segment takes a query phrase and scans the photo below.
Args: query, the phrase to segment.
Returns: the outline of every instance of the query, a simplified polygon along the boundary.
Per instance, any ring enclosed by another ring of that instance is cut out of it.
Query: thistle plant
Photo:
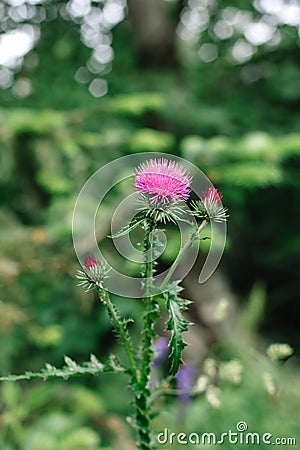
[[[161,392],[162,382],[151,383],[151,374],[158,362],[158,358],[166,352],[166,338],[158,338],[154,326],[163,313],[167,313],[166,330],[170,333],[168,342],[170,362],[170,371],[167,380],[163,380],[166,385],[177,382],[178,391],[185,390],[179,398],[185,400],[189,398],[186,392],[193,368],[183,362],[182,353],[186,343],[183,338],[183,334],[191,324],[183,314],[191,302],[181,297],[180,280],[173,280],[176,269],[180,262],[194,242],[199,242],[201,232],[209,221],[223,222],[227,220],[227,211],[222,205],[220,191],[212,187],[205,190],[198,200],[193,201],[189,207],[187,203],[191,192],[192,177],[183,166],[171,160],[153,158],[133,169],[133,186],[139,199],[136,214],[129,224],[110,237],[116,238],[126,234],[138,227],[142,228],[144,236],[142,243],[143,257],[141,270],[143,293],[142,333],[139,345],[133,343],[128,324],[133,320],[122,317],[105,286],[105,281],[110,275],[107,265],[92,255],[87,256],[83,262],[83,270],[79,270],[77,274],[79,285],[87,290],[95,289],[102,305],[106,310],[120,344],[123,348],[126,360],[121,361],[113,354],[105,364],[93,355],[88,363],[80,365],[66,357],[65,361],[66,365],[61,369],[48,365],[39,373],[28,372],[23,375],[4,377],[2,379],[16,380],[21,379],[59,377],[67,378],[73,375],[88,374],[98,375],[102,373],[121,373],[127,376],[134,395],[135,414],[131,422],[137,434],[137,448],[141,450],[154,450],[156,446],[151,422],[153,417],[156,392]],[[200,219],[199,224],[193,219],[193,231],[183,244],[173,264],[159,285],[155,282],[155,275],[158,267],[157,260],[159,242],[156,234],[169,222],[188,222],[187,210],[191,216]]]

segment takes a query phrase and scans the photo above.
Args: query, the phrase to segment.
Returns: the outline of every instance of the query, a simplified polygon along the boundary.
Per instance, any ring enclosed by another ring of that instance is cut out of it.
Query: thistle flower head
[[[149,195],[152,203],[159,202],[166,205],[171,199],[174,203],[180,200],[187,200],[191,191],[190,186],[192,178],[187,172],[185,168],[174,161],[172,161],[162,158],[157,159],[152,159],[142,164],[136,168],[134,175],[134,185],[137,191]]]
[[[109,269],[105,263],[98,260],[94,256],[90,255],[85,258],[83,262],[84,270],[78,270],[76,276],[79,280],[78,285],[84,287],[88,291],[96,286],[103,288],[103,282],[109,273]]]
[[[139,202],[140,206],[138,209],[144,216],[153,219],[156,223],[160,222],[164,223],[171,222],[175,223],[180,220],[183,220],[184,215],[187,211],[187,207],[183,200],[175,201],[171,199],[167,202],[161,199],[158,199],[155,201],[150,197],[143,193],[140,195]]]
[[[228,216],[227,212],[227,208],[223,207],[222,203],[222,199],[223,195],[219,190],[213,187],[209,187],[206,191],[203,192],[198,201],[194,201],[191,203],[193,214],[203,220],[219,222],[226,222]]]

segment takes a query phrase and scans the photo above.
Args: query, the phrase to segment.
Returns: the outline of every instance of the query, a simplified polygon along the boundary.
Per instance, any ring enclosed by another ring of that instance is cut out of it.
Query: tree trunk
[[[138,65],[141,67],[157,68],[172,67],[176,66],[178,63],[176,52],[176,33],[177,19],[176,14],[168,13],[168,4],[162,0],[127,0],[129,19],[131,23],[137,54]]]

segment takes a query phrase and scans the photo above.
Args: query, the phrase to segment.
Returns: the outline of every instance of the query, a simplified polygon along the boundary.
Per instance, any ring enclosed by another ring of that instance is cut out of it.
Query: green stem
[[[162,389],[156,391],[152,394],[151,399],[153,401],[160,397],[161,396],[174,396],[178,397],[180,395],[184,394],[195,395],[200,396],[200,392],[195,389],[181,389],[183,390],[177,389],[168,388],[166,389],[162,388]]]
[[[176,259],[173,264],[170,268],[163,282],[160,287],[161,290],[164,290],[167,286],[176,269],[177,268],[180,261],[185,254],[188,249],[190,248],[193,243],[199,236],[201,232],[206,225],[207,224],[207,220],[203,220],[196,232],[190,235],[189,239],[188,239],[180,250]]]
[[[141,383],[147,385],[150,376],[152,351],[152,342],[155,335],[153,328],[156,315],[156,308],[157,306],[153,296],[151,296],[151,287],[154,269],[153,264],[153,246],[152,233],[155,227],[155,226],[151,221],[147,227],[144,244],[144,250],[147,251],[145,263],[145,278],[144,315],[143,344],[143,354],[141,374]]]
[[[111,320],[116,333],[120,339],[129,362],[132,379],[133,382],[136,382],[138,378],[138,372],[136,363],[127,328],[118,311],[111,301],[109,295],[107,291],[104,293],[99,291],[99,297],[101,301],[105,304],[108,310],[108,313]]]
[[[151,295],[151,287],[154,270],[153,259],[153,250],[152,233],[155,228],[155,223],[151,221],[147,223],[145,232],[144,247],[145,258],[144,265],[144,283],[145,295],[143,300],[144,304],[143,325],[142,357],[141,366],[141,375],[140,380],[137,386],[135,403],[136,405],[136,422],[138,430],[138,446],[140,450],[154,450],[152,438],[150,411],[150,403],[149,399],[151,394],[148,387],[151,371],[151,364],[153,353],[152,346],[155,335],[154,328],[154,323],[158,315],[157,310],[157,304],[154,296]]]

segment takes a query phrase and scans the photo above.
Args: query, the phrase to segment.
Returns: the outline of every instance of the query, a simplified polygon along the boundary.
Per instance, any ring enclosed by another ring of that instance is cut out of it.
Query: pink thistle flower
[[[159,202],[166,203],[172,200],[176,202],[180,200],[187,200],[191,191],[190,186],[192,178],[187,172],[185,168],[174,161],[161,158],[159,159],[152,159],[142,164],[135,170],[134,177],[134,185],[137,190],[143,193],[151,195],[151,202]]]
[[[223,195],[221,191],[213,187],[209,187],[202,195],[200,198],[203,203],[206,200],[215,202],[220,203],[222,202],[222,199]]]

